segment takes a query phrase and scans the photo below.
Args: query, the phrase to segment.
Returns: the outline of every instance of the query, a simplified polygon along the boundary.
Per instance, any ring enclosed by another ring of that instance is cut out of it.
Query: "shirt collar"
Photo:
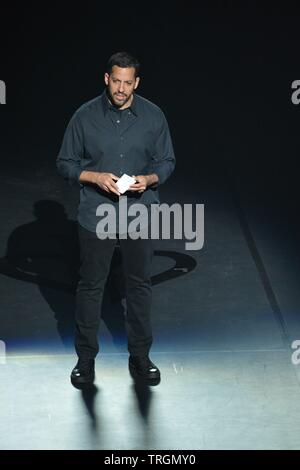
[[[112,109],[112,105],[109,100],[107,96],[106,90],[104,90],[104,91],[102,94],[102,102],[104,114],[105,116],[107,112],[111,107]],[[136,116],[138,115],[137,108],[137,100],[135,96],[135,94],[133,94],[133,99],[130,107],[126,108],[129,110],[130,109]]]

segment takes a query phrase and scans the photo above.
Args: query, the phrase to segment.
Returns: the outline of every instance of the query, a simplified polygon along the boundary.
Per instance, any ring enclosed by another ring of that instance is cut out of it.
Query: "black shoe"
[[[134,356],[130,355],[129,360],[129,370],[133,378],[140,378],[145,380],[154,384],[158,383],[160,380],[160,372],[157,366],[150,360],[148,356]]]
[[[94,359],[79,358],[79,359],[74,369],[72,370],[71,375],[71,382],[76,385],[80,385],[91,384],[94,382],[95,376],[95,363]]]

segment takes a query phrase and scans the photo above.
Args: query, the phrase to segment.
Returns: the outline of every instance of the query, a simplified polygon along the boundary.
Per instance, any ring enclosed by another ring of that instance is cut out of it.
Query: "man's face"
[[[132,96],[134,91],[137,87],[139,83],[139,77],[135,77],[135,67],[130,67],[122,68],[115,65],[112,68],[111,74],[105,73],[104,79],[106,84],[109,97],[112,103],[116,106],[120,108],[126,107],[127,102],[131,103]]]

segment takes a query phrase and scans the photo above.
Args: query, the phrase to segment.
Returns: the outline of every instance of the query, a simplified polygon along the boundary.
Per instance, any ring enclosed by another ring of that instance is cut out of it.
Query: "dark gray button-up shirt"
[[[133,192],[126,192],[128,206],[135,202],[144,203],[147,207],[152,203],[159,203],[158,186],[166,181],[174,169],[175,159],[172,143],[168,126],[165,116],[160,108],[148,100],[135,93],[130,108],[119,110],[110,104],[105,91],[101,95],[82,105],[74,114],[68,124],[56,162],[59,173],[71,182],[78,182],[80,186],[80,202],[78,212],[78,222],[88,230],[95,232],[99,218],[96,214],[97,207],[103,203],[112,203],[118,209],[119,196],[105,192],[95,185],[80,182],[79,177],[82,171],[109,172],[119,177],[124,173],[130,175],[145,175],[156,173],[159,179],[158,183],[147,188],[143,193]]]

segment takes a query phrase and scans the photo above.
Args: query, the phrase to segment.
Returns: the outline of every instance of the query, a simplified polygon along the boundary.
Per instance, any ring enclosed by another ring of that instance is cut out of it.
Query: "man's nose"
[[[124,84],[121,83],[119,86],[119,90],[118,90],[121,94],[124,90]]]

